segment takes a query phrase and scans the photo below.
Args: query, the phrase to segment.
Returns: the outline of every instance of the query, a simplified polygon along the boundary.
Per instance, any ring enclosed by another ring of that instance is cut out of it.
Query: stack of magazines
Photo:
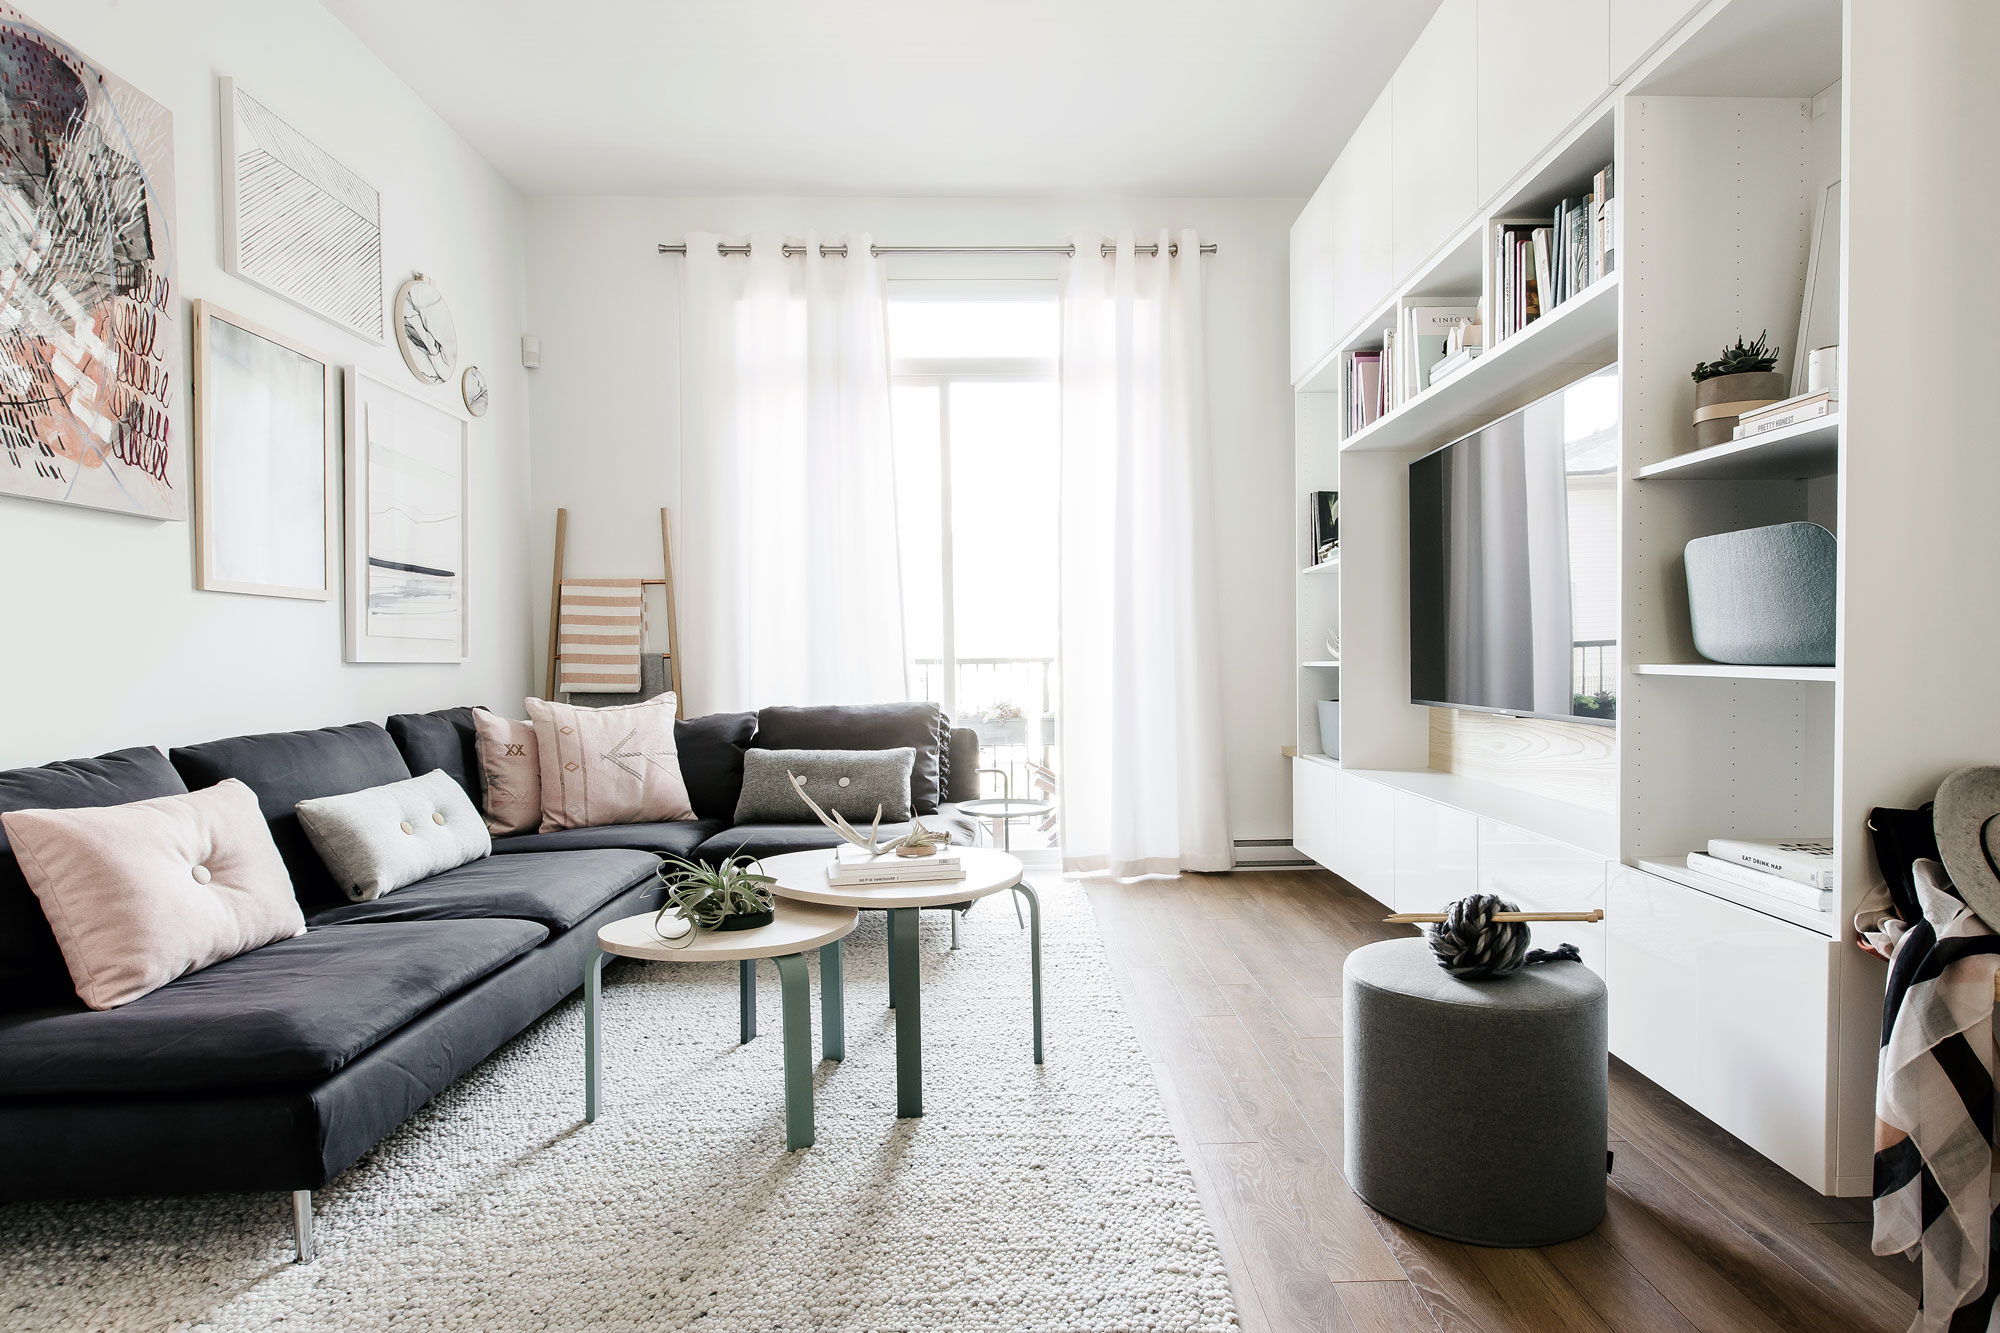
[[[1685,861],[1689,870],[1736,887],[1769,896],[1793,905],[1817,911],[1832,910],[1836,875],[1831,838],[1765,840],[1710,839],[1707,853],[1690,853]]]
[[[946,882],[965,879],[965,870],[956,853],[947,847],[934,854],[920,857],[903,857],[892,853],[872,855],[864,849],[850,844],[842,844],[828,865],[828,882],[833,887],[849,887],[886,884]]]

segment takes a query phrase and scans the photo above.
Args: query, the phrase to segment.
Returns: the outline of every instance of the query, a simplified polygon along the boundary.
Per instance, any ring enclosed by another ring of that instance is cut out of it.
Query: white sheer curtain
[[[1113,258],[1102,256],[1103,236],[1078,234],[1063,288],[1063,456],[1061,491],[1062,840],[1066,869],[1130,875],[1230,869],[1233,860],[1224,782],[1206,394],[1202,258],[1197,234],[1159,232],[1157,256],[1137,254],[1131,233],[1120,234]]]
[[[749,256],[719,254],[720,236],[698,233],[686,236],[682,305],[682,498],[676,575],[687,715],[781,704],[882,702],[906,698],[883,277],[867,234],[848,238],[846,257],[820,257],[820,237],[808,233],[801,253],[787,258],[782,235],[753,234]]]

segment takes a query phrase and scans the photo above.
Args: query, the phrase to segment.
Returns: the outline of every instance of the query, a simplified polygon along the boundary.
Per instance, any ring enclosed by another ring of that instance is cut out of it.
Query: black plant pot
[[[768,909],[758,912],[737,914],[724,917],[712,928],[717,931],[736,931],[752,929],[772,924],[774,917],[774,909]]]

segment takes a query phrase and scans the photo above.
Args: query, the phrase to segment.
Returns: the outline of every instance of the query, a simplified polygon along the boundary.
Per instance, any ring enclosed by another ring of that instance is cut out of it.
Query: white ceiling
[[[527,193],[750,194],[1179,194],[1220,196],[1308,194],[1438,4],[1435,0],[875,0],[326,0],[322,2],[506,176]]]

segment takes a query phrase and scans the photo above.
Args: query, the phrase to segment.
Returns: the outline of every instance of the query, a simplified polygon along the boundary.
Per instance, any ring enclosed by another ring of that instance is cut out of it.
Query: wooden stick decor
[[[1502,911],[1493,913],[1490,919],[1496,922],[1601,922],[1604,915],[1602,909],[1593,909],[1587,912],[1548,912]],[[1403,924],[1442,923],[1449,919],[1446,914],[1441,913],[1406,913],[1394,914],[1384,918],[1385,923]]]

